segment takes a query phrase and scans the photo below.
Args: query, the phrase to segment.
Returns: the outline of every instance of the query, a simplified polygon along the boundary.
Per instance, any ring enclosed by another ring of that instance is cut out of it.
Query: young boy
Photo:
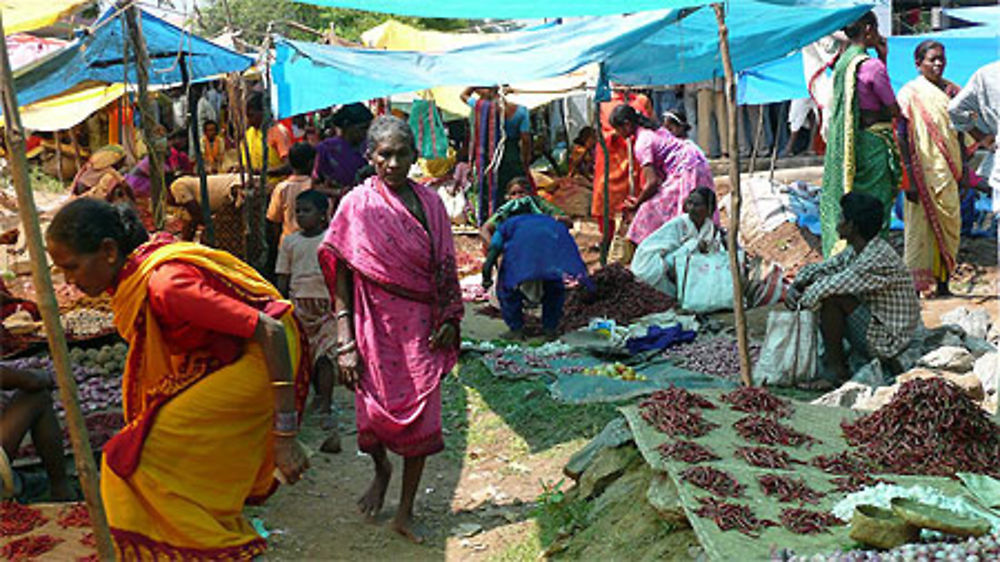
[[[272,193],[266,216],[269,221],[281,225],[281,239],[301,228],[296,220],[295,203],[299,194],[312,188],[312,180],[311,175],[314,165],[316,153],[315,149],[308,143],[297,143],[289,150],[289,161],[294,174],[277,185]]]
[[[557,337],[565,295],[564,279],[576,279],[589,289],[592,285],[576,244],[565,225],[545,214],[522,214],[508,218],[500,224],[493,236],[483,268],[483,287],[488,290],[493,284],[492,271],[500,254],[504,256],[498,277],[497,294],[503,319],[510,331],[503,338],[515,340],[523,339],[523,307],[525,299],[542,305],[542,323],[545,336],[550,339]]]
[[[225,150],[223,139],[218,136],[218,126],[216,122],[212,120],[206,120],[203,125],[204,134],[201,140],[201,147],[207,174],[215,174],[220,172],[223,164]]]
[[[314,387],[316,394],[313,404],[314,410],[320,412],[320,424],[323,429],[330,432],[320,449],[325,452],[338,453],[341,448],[333,402],[337,343],[336,323],[333,317],[330,294],[320,267],[317,252],[326,228],[329,203],[327,196],[315,189],[299,192],[294,202],[296,220],[301,230],[288,234],[281,243],[276,264],[277,285],[281,293],[292,300],[296,315],[301,322],[308,339],[314,367]]]

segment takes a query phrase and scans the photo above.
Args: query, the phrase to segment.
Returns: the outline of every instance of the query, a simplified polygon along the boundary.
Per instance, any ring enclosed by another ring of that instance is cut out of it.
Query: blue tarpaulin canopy
[[[283,39],[276,40],[276,60],[272,68],[278,115],[283,117],[328,106],[438,86],[457,85],[481,85],[534,80],[561,75],[593,62],[603,62],[607,77],[617,82],[636,85],[679,84],[723,75],[718,48],[718,29],[712,9],[704,8],[683,17],[679,10],[643,12],[635,15],[586,18],[542,31],[517,33],[498,41],[435,54],[400,51],[382,51],[312,44]],[[726,16],[735,71],[778,58],[855,20],[871,7],[850,5],[835,8],[780,6],[767,2],[746,0]]]
[[[126,79],[123,67],[124,28],[123,23],[124,13],[109,8],[87,33],[63,49],[17,72],[14,81],[19,105],[23,106],[61,93],[85,82],[121,83]],[[179,28],[148,13],[140,11],[142,28],[150,61],[149,84],[176,84],[181,82],[180,53],[184,53],[192,81],[228,72],[243,71],[254,62],[251,58],[222,47]],[[136,83],[135,53],[129,46],[127,82]]]
[[[982,7],[949,10],[949,14],[971,21],[985,21],[987,25],[954,29],[919,35],[889,37],[887,65],[892,86],[897,91],[909,81],[917,76],[913,55],[916,47],[924,40],[933,39],[945,45],[947,61],[944,77],[963,86],[977,69],[1000,58],[1000,7]],[[768,103],[806,97],[808,93],[801,54],[795,54],[749,69],[741,74],[739,84],[739,102],[750,104]]]
[[[708,0],[509,0],[497,2],[475,0],[298,0],[310,4],[422,17],[480,19],[527,19],[625,14],[651,10],[672,9],[708,5]]]

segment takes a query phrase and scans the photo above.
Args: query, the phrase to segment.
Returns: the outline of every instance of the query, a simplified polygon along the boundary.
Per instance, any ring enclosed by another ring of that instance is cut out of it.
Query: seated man
[[[542,214],[524,214],[511,217],[500,224],[493,236],[483,268],[483,287],[487,289],[493,284],[492,271],[500,254],[504,256],[500,270],[497,294],[503,319],[510,331],[503,338],[516,340],[523,339],[523,299],[542,304],[542,324],[546,337],[552,339],[556,337],[565,297],[564,279],[576,279],[590,289],[591,283],[575,242],[565,226],[552,217]]]
[[[821,389],[850,378],[843,345],[845,337],[849,342],[852,350],[864,358],[892,359],[907,347],[911,335],[921,321],[919,301],[905,264],[889,244],[879,236],[883,215],[881,202],[866,194],[851,191],[841,199],[842,215],[837,229],[839,236],[848,243],[845,250],[823,262],[809,265],[802,269],[786,296],[786,304],[791,308],[819,308],[821,331],[826,352],[823,364],[831,379],[817,381],[816,388]]]

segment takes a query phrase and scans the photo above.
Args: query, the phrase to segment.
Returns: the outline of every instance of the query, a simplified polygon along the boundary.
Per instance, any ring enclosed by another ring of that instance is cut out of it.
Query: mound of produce
[[[978,472],[1000,477],[1000,428],[988,418],[987,414],[957,386],[940,378],[910,380],[903,384],[890,402],[878,410],[851,423],[844,420],[841,426],[848,443],[858,448],[858,452],[877,466],[879,472],[944,476],[952,476],[957,472]]]
[[[596,289],[591,293],[579,287],[571,291],[566,300],[561,328],[567,331],[571,331],[587,326],[592,318],[602,317],[615,320],[618,324],[627,325],[636,319],[649,314],[666,311],[675,304],[670,297],[638,279],[622,264],[613,263],[594,273],[591,277]]]

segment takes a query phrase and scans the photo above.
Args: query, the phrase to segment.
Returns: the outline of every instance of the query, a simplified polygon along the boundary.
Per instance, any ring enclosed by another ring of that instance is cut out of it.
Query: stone
[[[961,347],[964,345],[963,338],[965,334],[964,330],[960,326],[946,324],[932,329],[918,329],[913,338],[919,339],[920,347],[925,353],[938,348],[947,346],[952,347]]]
[[[899,388],[898,384],[876,388],[872,395],[865,399],[857,401],[852,409],[864,411],[875,411],[890,402]]]
[[[976,358],[967,350],[963,347],[953,346],[944,346],[936,349],[924,355],[919,362],[919,366],[935,369],[940,369],[953,372],[964,373],[972,370]]]
[[[453,536],[466,537],[471,537],[477,534],[483,530],[483,525],[476,523],[469,522],[465,523],[461,523],[457,525],[452,529],[451,533]]]
[[[687,518],[676,487],[671,477],[665,473],[658,472],[653,475],[646,493],[647,502],[660,517],[669,523],[676,525],[687,525]]]
[[[911,380],[933,378],[943,378],[955,384],[959,387],[973,400],[980,403],[985,397],[984,387],[979,378],[974,373],[967,373],[963,374],[946,371],[937,371],[924,368],[915,368],[897,377],[897,383],[900,385]]]
[[[866,400],[870,398],[874,392],[874,388],[865,384],[852,381],[848,381],[838,388],[812,401],[811,404],[832,407],[837,407],[852,408],[857,402]]]
[[[987,395],[997,394],[1000,386],[1000,352],[993,352],[982,356],[976,362],[973,369],[973,373],[980,381],[983,387],[984,391]]]
[[[600,496],[606,488],[624,474],[627,467],[641,457],[636,447],[625,446],[623,447],[602,449],[597,455],[590,466],[582,475],[578,484],[579,497],[585,499]]]
[[[620,416],[610,421],[601,432],[585,446],[573,455],[564,467],[563,472],[566,476],[579,482],[581,476],[587,469],[601,450],[611,447],[619,447],[631,441],[633,437],[625,418]]]
[[[959,307],[941,316],[941,323],[959,326],[969,336],[979,338],[986,338],[991,324],[990,316],[984,308],[978,308],[971,310],[965,307]]]
[[[872,359],[871,361],[858,367],[853,369],[853,375],[849,381],[874,387],[884,386],[887,384],[885,374],[882,368],[881,362],[877,359]]]
[[[965,347],[977,358],[981,357],[986,354],[998,351],[998,348],[984,339],[970,336],[965,336],[964,341]]]

